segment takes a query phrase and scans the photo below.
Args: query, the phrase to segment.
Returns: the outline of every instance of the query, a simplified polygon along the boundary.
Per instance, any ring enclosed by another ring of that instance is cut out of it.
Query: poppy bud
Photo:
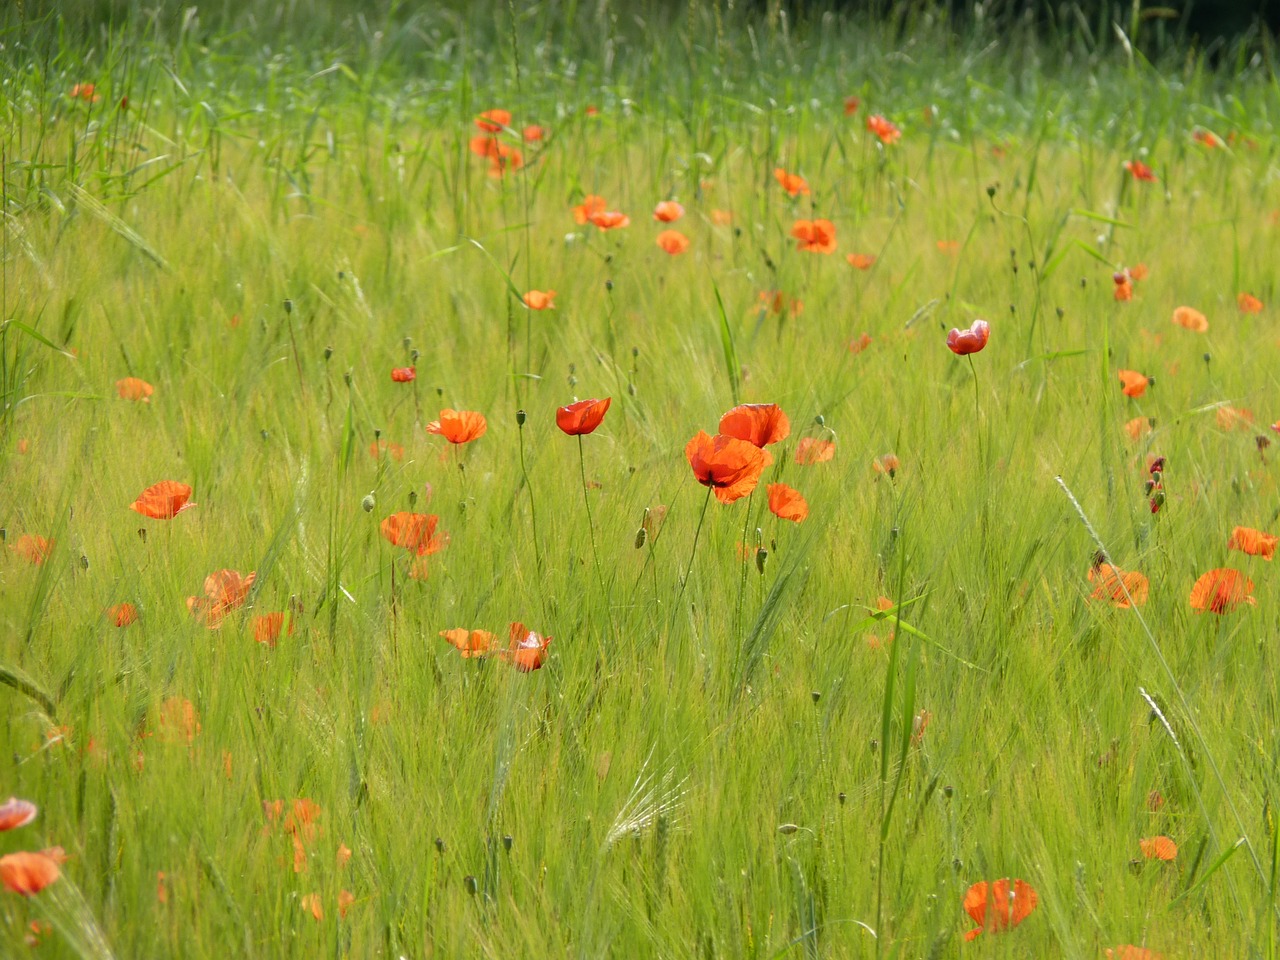
[[[1211,354],[1207,352],[1203,354],[1203,359],[1206,364],[1209,364],[1211,361]]]
[[[375,428],[374,430],[375,440],[379,440],[381,438],[382,432],[380,428]]]
[[[811,692],[811,699],[816,705],[819,701],[822,695],[820,691],[815,690]]]
[[[138,528],[138,534],[143,543],[145,544],[147,537],[147,533],[145,528]]]
[[[323,355],[324,359],[326,362],[333,356],[334,350],[332,346],[327,346],[324,348]]]
[[[954,793],[954,787],[951,785],[946,785],[943,789],[943,794],[945,799],[949,800],[953,797]]]
[[[420,355],[420,351],[415,348],[410,353],[411,359],[415,364],[419,359]]]
[[[1161,485],[1162,481],[1162,472],[1158,469],[1154,469],[1151,474],[1151,482],[1153,486],[1157,487]]]
[[[761,547],[757,550],[755,559],[757,570],[763,576],[765,564],[768,556],[768,551]]]
[[[846,792],[840,791],[837,796],[838,801],[842,806],[846,800]]]
[[[415,505],[418,498],[417,491],[411,490],[408,495],[408,500],[411,507]]]
[[[993,199],[997,192],[999,184],[993,183],[986,186],[986,193],[989,199]]]
[[[376,503],[374,495],[370,493],[364,496],[361,502],[362,509],[367,513],[372,512],[375,507]]]
[[[1065,310],[1061,307],[1056,308],[1056,313],[1059,319],[1063,319],[1065,315]]]
[[[784,835],[792,835],[799,831],[798,825],[790,823],[785,823],[778,826],[778,832]]]
[[[7,538],[7,528],[0,527],[0,543],[6,542]]]
[[[636,387],[635,387],[634,383],[628,383],[628,393],[633,397],[637,395]]]
[[[825,427],[825,417],[820,414],[814,417],[814,423],[819,427]]]
[[[502,843],[505,851],[510,852],[513,844],[513,837],[510,835],[504,835],[502,838]]]
[[[571,374],[568,378],[568,384],[571,388],[575,386],[578,382],[577,377]]]
[[[345,272],[340,270],[337,273],[337,278],[341,283],[345,278]]]
[[[468,893],[473,896],[477,893],[478,885],[476,878],[472,875],[468,875],[464,877],[464,885]]]
[[[293,310],[293,303],[291,299],[286,299],[283,303],[284,311],[285,309],[286,314],[291,314]]]
[[[262,429],[260,432],[261,437],[264,442],[269,440],[270,434],[266,429]]]
[[[518,409],[515,416],[518,427],[523,427],[527,419],[527,415],[525,409]]]
[[[613,289],[613,281],[610,279],[605,281],[605,288],[607,292],[611,292]]]
[[[1081,288],[1087,287],[1087,278],[1081,277],[1080,280],[1080,284]]]
[[[645,545],[647,538],[647,530],[642,526],[637,529],[634,540],[634,549],[640,549]]]
[[[872,754],[878,753],[879,744],[877,739],[874,738],[870,740],[869,747]]]
[[[87,570],[89,569],[89,560],[87,556],[81,555],[79,559],[80,565],[82,569]]]
[[[1135,875],[1137,875],[1141,873],[1143,866],[1142,860],[1134,859],[1130,860],[1128,865],[1131,872]]]
[[[963,861],[959,858],[953,858],[952,864],[954,872],[958,873],[963,870]]]
[[[412,346],[412,338],[408,336],[405,336],[402,341],[403,348],[408,351]]]
[[[438,853],[443,854],[446,848],[445,842],[442,838],[438,837],[433,841]]]
[[[443,398],[443,387],[437,387],[436,390],[438,398]]]
[[[353,374],[351,369],[348,369],[344,374],[343,378],[345,383],[349,388],[352,384]]]

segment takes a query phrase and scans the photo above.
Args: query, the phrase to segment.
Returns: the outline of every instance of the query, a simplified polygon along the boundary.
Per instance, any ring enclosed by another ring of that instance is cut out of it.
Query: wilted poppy
[[[848,263],[855,268],[864,271],[869,270],[874,264],[877,258],[873,255],[860,253],[850,253],[846,257]]]
[[[607,201],[603,197],[596,195],[588,195],[584,197],[583,203],[573,208],[573,215],[576,223],[582,225],[589,223],[591,215],[605,212],[607,208]]]
[[[243,576],[233,569],[223,569],[209,575],[204,582],[204,597],[188,597],[187,605],[192,614],[205,622],[210,629],[217,629],[226,613],[244,603],[256,579],[256,571]]]
[[[769,510],[780,519],[793,521],[798,523],[804,521],[809,513],[808,504],[800,493],[786,484],[776,483],[767,486]]]
[[[271,647],[275,647],[284,625],[286,613],[282,612],[272,612],[256,616],[253,620],[253,629],[255,642],[267,644]],[[290,619],[288,630],[289,636],[294,634],[294,622]]]
[[[993,933],[1005,931],[1017,926],[1031,914],[1037,905],[1037,894],[1031,886],[1021,879],[1003,879],[992,882],[981,881],[972,885],[965,894],[964,909],[979,927],[965,933],[965,940],[972,941],[984,932]]]
[[[607,397],[603,399],[586,399],[558,408],[556,412],[556,423],[560,430],[571,436],[589,435],[600,425],[611,403],[611,398]]]
[[[1122,369],[1117,372],[1122,386],[1122,391],[1127,397],[1138,398],[1144,395],[1148,385],[1152,382],[1147,376],[1132,370]]]
[[[881,115],[870,115],[866,122],[867,129],[874,134],[885,144],[893,144],[901,138],[901,130]]]
[[[1147,948],[1130,945],[1123,945],[1113,948],[1107,948],[1106,953],[1107,960],[1163,960],[1163,956]]]
[[[1240,292],[1237,297],[1238,306],[1241,311],[1247,313],[1260,313],[1264,308],[1263,302],[1255,296],[1246,292]]]
[[[457,411],[450,409],[443,409],[440,414],[440,418],[427,424],[425,429],[429,433],[444,436],[451,444],[464,444],[483,436],[487,429],[487,421],[482,414],[472,411]]]
[[[746,441],[760,448],[785,440],[790,434],[790,423],[785,413],[777,404],[769,403],[739,404],[726,412],[719,420],[718,433]]]
[[[189,486],[176,481],[166,480],[153,485],[142,492],[130,507],[139,514],[152,519],[171,519],[179,513],[197,505],[188,502],[193,489]]]
[[[968,329],[963,331],[957,328],[953,328],[949,331],[946,342],[949,349],[954,353],[962,356],[972,354],[983,350],[989,341],[990,329],[987,321],[979,319],[974,321]]]
[[[1225,430],[1242,430],[1247,431],[1251,430],[1254,422],[1254,416],[1250,410],[1242,408],[1236,408],[1229,406],[1220,406],[1215,413],[1215,418],[1219,428]]]
[[[509,111],[501,109],[492,109],[479,114],[475,121],[476,126],[483,131],[490,133],[496,133],[510,126],[512,116]]]
[[[1267,562],[1272,560],[1278,544],[1280,544],[1280,537],[1275,536],[1256,529],[1237,526],[1233,530],[1228,543],[1228,549],[1238,550],[1250,555],[1263,557]]]
[[[531,310],[541,311],[555,308],[554,299],[557,291],[551,290],[546,291],[530,290],[523,295],[522,302]]]
[[[546,657],[546,650],[552,641],[552,637],[546,637],[526,628],[521,622],[515,622],[510,625],[510,649],[500,652],[500,657],[521,672],[532,672],[542,667]]]
[[[1157,178],[1151,168],[1146,164],[1139,160],[1133,160],[1129,161],[1125,161],[1123,165],[1125,169],[1131,173],[1135,180],[1146,182],[1156,182]]]
[[[790,234],[799,241],[798,247],[801,251],[820,253],[829,255],[836,250],[836,237],[835,228],[831,221],[823,219],[811,220],[795,220]]]
[[[684,216],[685,210],[681,204],[672,200],[660,201],[656,206],[653,215],[654,220],[666,223],[674,222]]]
[[[729,503],[748,495],[755,489],[764,468],[773,460],[763,449],[737,437],[724,435],[710,436],[700,430],[685,447],[686,457],[699,483],[710,488],[721,503]]]
[[[834,441],[810,437],[804,437],[798,443],[795,455],[795,463],[803,465],[810,465],[829,461],[833,459],[835,451]]]
[[[119,628],[130,626],[138,620],[138,610],[132,603],[125,602],[108,608],[106,612],[107,617]]]
[[[900,468],[900,460],[895,454],[889,453],[873,459],[873,468],[876,473],[882,474],[886,474],[892,479]]]
[[[1211,612],[1217,614],[1223,614],[1233,611],[1242,603],[1256,605],[1256,601],[1251,595],[1253,588],[1253,582],[1238,571],[1230,568],[1218,568],[1203,574],[1194,584],[1189,598],[1190,606],[1199,612]]]
[[[149,398],[155,393],[152,385],[146,381],[135,377],[127,377],[117,381],[115,385],[120,398],[128,400],[149,403]]]
[[[856,96],[851,95],[844,98],[844,116],[850,116],[856,113],[860,105],[860,99]]]
[[[0,806],[0,832],[16,829],[31,823],[37,815],[37,807],[31,802],[14,797],[10,797],[7,801]]]
[[[538,125],[529,125],[523,128],[521,136],[526,143],[541,142],[545,137],[545,132],[544,128]]]
[[[1178,847],[1172,839],[1166,836],[1156,836],[1139,840],[1139,844],[1142,854],[1148,859],[1156,859],[1167,862],[1174,860],[1178,852]]]
[[[415,381],[416,377],[416,369],[413,365],[408,367],[396,368],[391,369],[391,378],[393,382],[403,383]]]
[[[447,534],[435,535],[439,520],[438,516],[407,512],[397,512],[384,519],[380,526],[381,535],[395,546],[403,548],[419,556],[433,554],[444,548],[450,542]]]
[[[657,235],[656,244],[670,255],[677,255],[683,253],[690,245],[689,238],[677,230],[665,230]]]
[[[1175,309],[1172,319],[1173,323],[1195,332],[1202,333],[1208,331],[1208,324],[1206,316],[1198,310],[1188,306],[1180,306]]]
[[[0,857],[0,883],[10,891],[25,896],[31,896],[39,892],[57,880],[60,875],[59,867],[55,861],[44,853],[28,852],[17,852]]]
[[[1117,608],[1128,609],[1131,605],[1142,606],[1147,602],[1149,594],[1149,579],[1138,571],[1124,571],[1106,562],[1099,562],[1092,566],[1088,573],[1088,582],[1096,585],[1089,599],[1110,601]]]
[[[790,173],[780,167],[774,170],[774,175],[784,191],[793,197],[810,194],[810,188],[805,178],[797,174]]]
[[[463,658],[482,657],[496,650],[495,636],[487,631],[481,630],[468,630],[464,628],[454,628],[440,631],[439,635],[458,650]]]
[[[624,228],[630,225],[630,217],[618,211],[599,211],[588,214],[587,220],[603,232],[611,229]]]
[[[55,541],[37,535],[22,534],[9,548],[33,565],[42,565],[51,555]]]

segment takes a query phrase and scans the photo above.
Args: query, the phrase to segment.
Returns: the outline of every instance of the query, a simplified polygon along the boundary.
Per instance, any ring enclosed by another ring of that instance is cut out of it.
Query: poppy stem
[[[746,582],[748,574],[747,570],[750,553],[748,539],[751,521],[751,508],[754,498],[755,488],[749,493],[741,544],[742,555],[738,597],[735,615],[734,631],[736,635],[741,628],[743,602]]]
[[[532,535],[537,568],[540,576],[543,570],[543,565],[539,542],[536,517],[536,506],[535,499],[525,463],[525,459],[523,435],[523,425],[522,422],[519,426],[519,449],[520,465],[525,487],[529,492]]]
[[[586,508],[595,569],[602,594],[608,604],[607,590],[600,564],[592,514],[585,471],[585,455],[582,434],[577,436],[580,458],[580,472],[584,501]],[[610,620],[612,615],[610,610]]]
[[[709,485],[707,493],[696,530],[685,574],[680,583],[680,590],[676,599],[677,607],[683,595],[692,572],[692,568],[701,531],[713,490]]]

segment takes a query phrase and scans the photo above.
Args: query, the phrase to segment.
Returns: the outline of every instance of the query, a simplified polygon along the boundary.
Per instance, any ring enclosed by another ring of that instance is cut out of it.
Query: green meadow
[[[120,10],[97,27],[17,10],[0,13],[0,246],[0,793],[36,804],[37,818],[0,835],[0,855],[57,848],[57,879],[27,897],[0,859],[0,955],[65,957],[1276,958],[1280,931],[1280,767],[1277,531],[1280,185],[1276,59],[1265,37],[1205,53],[1164,44],[1160,19],[1059,17],[1046,34],[902,8],[873,23],[820,12],[547,1],[345,11],[335,4]],[[685,445],[739,403],[778,404],[790,423],[745,496],[725,504],[694,474]],[[608,396],[609,412],[591,434],[565,435],[556,408]],[[447,409],[484,415],[484,435],[460,444],[427,430]],[[146,514],[130,506],[162,480],[190,487],[190,500]],[[808,502],[801,523],[774,515],[766,488],[784,483]],[[982,318],[991,332],[983,350],[957,356],[947,336]],[[797,221],[829,221],[812,251],[794,236]],[[442,631],[487,631],[465,658]],[[581,206],[629,218],[608,229],[574,213]],[[431,524],[431,536],[395,541],[394,524]],[[555,292],[550,310],[526,306],[529,291]],[[677,254],[658,245],[667,229],[689,241]],[[670,199],[684,215],[659,223],[654,207]],[[805,179],[792,197],[776,170]]]

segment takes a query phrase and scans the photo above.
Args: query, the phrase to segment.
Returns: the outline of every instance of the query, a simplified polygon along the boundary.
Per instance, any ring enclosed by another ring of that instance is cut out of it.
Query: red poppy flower
[[[856,269],[865,271],[870,269],[876,261],[876,257],[872,255],[860,253],[851,253],[846,256],[847,262]]]
[[[800,219],[795,221],[790,234],[799,241],[798,247],[801,251],[820,253],[828,255],[836,251],[836,234],[834,225],[829,220],[819,219],[813,221]]]
[[[1033,912],[1037,904],[1037,894],[1031,886],[1021,879],[1003,879],[992,882],[981,881],[972,885],[965,894],[964,909],[979,927],[965,933],[965,940],[972,941],[984,932],[993,933],[1005,931],[1017,926]]]
[[[1096,585],[1090,599],[1095,600],[1106,600],[1119,608],[1126,609],[1130,607],[1130,598],[1133,605],[1142,606],[1147,602],[1149,594],[1149,579],[1137,571],[1124,571],[1110,564],[1103,562],[1092,566],[1088,574],[1088,582]]]
[[[858,337],[850,340],[847,347],[849,351],[855,355],[865,351],[873,343],[873,338],[868,334],[864,332]]]
[[[451,443],[461,445],[472,441],[484,435],[487,429],[487,421],[481,413],[470,411],[457,411],[450,409],[443,409],[438,420],[428,423],[425,429],[429,433],[443,436]]]
[[[983,350],[989,341],[990,329],[987,321],[979,319],[974,321],[968,329],[963,331],[957,328],[953,328],[949,331],[946,342],[949,349],[954,353],[961,356],[972,354]]]
[[[480,157],[489,158],[497,157],[499,153],[499,139],[494,135],[478,135],[471,138],[468,145],[470,152]]]
[[[89,102],[99,102],[101,98],[96,92],[96,88],[95,84],[89,83],[78,83],[72,86],[69,96],[73,99],[79,99]]]
[[[119,628],[127,627],[138,621],[138,610],[132,603],[122,603],[106,609],[106,616]]]
[[[0,805],[0,832],[16,829],[31,823],[37,816],[37,807],[31,802],[14,797],[10,797],[4,804]]]
[[[380,526],[381,535],[395,546],[403,548],[421,557],[438,552],[448,545],[449,539],[447,534],[436,535],[439,516],[407,512],[397,512],[384,519]]]
[[[154,519],[171,519],[179,513],[197,505],[187,502],[193,490],[190,486],[179,482],[167,480],[158,483],[144,490],[130,507],[141,515]]]
[[[677,255],[686,251],[690,244],[689,238],[677,230],[664,230],[656,238],[657,245],[670,255]]]
[[[144,380],[134,377],[128,377],[117,381],[115,385],[119,396],[123,399],[148,403],[154,392],[153,386]]]
[[[476,126],[483,131],[490,133],[497,133],[510,125],[512,116],[509,111],[501,109],[491,109],[480,114],[475,121]]]
[[[188,597],[187,605],[192,614],[205,622],[210,629],[217,629],[225,615],[231,610],[243,605],[256,579],[256,571],[243,576],[233,569],[223,569],[209,575],[204,582],[204,597]]]
[[[809,514],[808,504],[799,492],[784,483],[769,484],[767,488],[769,509],[776,516],[784,520],[788,520],[798,523],[803,522]]]
[[[1179,306],[1174,312],[1172,320],[1175,324],[1198,333],[1205,333],[1208,329],[1208,324],[1206,316],[1202,312],[1187,306]]]
[[[555,309],[554,299],[557,291],[551,290],[545,291],[531,290],[523,294],[522,301],[529,309],[537,311]]]
[[[1122,369],[1117,372],[1122,386],[1122,393],[1132,398],[1138,398],[1144,395],[1147,387],[1151,382],[1147,376],[1132,370]]]
[[[520,170],[524,165],[523,155],[519,150],[502,143],[495,142],[495,147],[489,155],[490,165],[488,173],[490,177],[501,178],[506,172]]]
[[[391,378],[393,382],[402,383],[411,382],[416,379],[416,368],[413,366],[400,368],[393,368],[391,372]]]
[[[1174,860],[1177,856],[1178,848],[1175,842],[1167,836],[1156,836],[1139,840],[1139,845],[1144,857],[1148,859],[1156,859],[1167,862]]]
[[[495,638],[493,634],[483,630],[468,630],[464,628],[455,628],[441,631],[439,635],[458,650],[463,658],[471,658],[482,657],[496,650]]]
[[[1127,302],[1133,299],[1133,287],[1130,275],[1127,271],[1120,271],[1113,274],[1113,280],[1115,285],[1113,295],[1115,300],[1119,302]]]
[[[572,208],[576,224],[583,225],[589,222],[592,215],[605,212],[607,208],[607,201],[603,197],[595,195],[588,195],[584,197],[583,203]]]
[[[1242,292],[1238,294],[1237,300],[1239,309],[1245,313],[1259,313],[1263,311],[1264,305],[1260,299],[1250,293]]]
[[[603,399],[586,399],[558,408],[556,412],[556,424],[566,434],[572,436],[586,435],[592,433],[601,423],[611,403],[611,398],[607,397]]]
[[[1137,441],[1151,433],[1153,429],[1153,424],[1151,418],[1143,417],[1138,417],[1127,421],[1124,427],[1126,433],[1132,441]]]
[[[1190,606],[1199,612],[1211,612],[1217,614],[1223,614],[1233,611],[1242,603],[1256,605],[1256,601],[1252,596],[1253,582],[1238,571],[1230,568],[1219,568],[1210,571],[1201,576],[1193,586],[1189,600]]]
[[[725,435],[709,436],[700,430],[685,447],[686,457],[698,482],[712,489],[717,499],[723,503],[729,503],[748,495],[755,489],[763,469],[773,460],[766,451],[745,440]]]
[[[522,139],[527,143],[540,142],[544,140],[545,136],[545,132],[544,128],[538,125],[528,125],[522,129]]]
[[[253,628],[255,642],[267,644],[271,647],[275,647],[284,625],[286,613],[282,612],[270,612],[253,618]],[[291,618],[288,628],[288,635],[293,635],[295,627]]]
[[[1223,142],[1217,135],[1210,131],[1205,129],[1200,128],[1193,131],[1192,137],[1193,141],[1209,149],[1213,149],[1222,146]]]
[[[781,290],[761,291],[758,295],[758,301],[762,308],[769,310],[773,314],[781,316],[784,312],[793,317],[800,315],[804,309],[804,303],[800,298],[789,297]]]
[[[876,458],[873,462],[873,469],[876,473],[888,475],[892,479],[900,468],[900,460],[895,454],[889,453]]]
[[[860,105],[860,99],[856,96],[850,96],[844,97],[844,115],[849,116],[854,115],[857,111]]]
[[[885,144],[892,144],[901,139],[901,130],[881,115],[873,115],[868,117],[866,124],[868,130],[874,134]]]
[[[810,188],[805,178],[797,174],[790,173],[780,167],[774,170],[774,175],[784,191],[793,197],[810,194]]]
[[[835,452],[835,446],[834,441],[809,437],[804,437],[798,443],[795,455],[795,463],[803,465],[810,465],[827,462],[833,459]]]
[[[1280,542],[1280,537],[1251,528],[1238,526],[1234,528],[1228,543],[1228,549],[1238,550],[1250,555],[1263,557],[1266,561],[1271,561]]]
[[[1146,164],[1140,160],[1124,161],[1124,168],[1131,173],[1135,180],[1146,182],[1157,182],[1157,178],[1151,168]]]
[[[59,867],[55,861],[44,853],[28,852],[17,852],[0,857],[0,883],[10,891],[25,896],[32,896],[56,881],[60,875]]]
[[[666,223],[674,222],[684,216],[685,210],[681,204],[675,201],[669,200],[659,202],[655,208],[653,215],[654,220]]]
[[[785,412],[775,403],[760,404],[741,404],[731,409],[720,418],[718,433],[746,441],[761,448],[785,440],[790,434],[790,424]]]
[[[527,628],[520,622],[510,623],[510,649],[500,652],[501,659],[512,664],[519,672],[530,672],[540,669],[545,661],[547,649],[552,641],[552,637],[545,637]]]
[[[630,225],[630,217],[618,211],[601,211],[588,213],[587,220],[599,229],[605,231],[612,229],[624,228]]]
[[[28,534],[23,534],[9,547],[25,560],[34,565],[42,565],[50,556],[55,542],[45,537]]]

